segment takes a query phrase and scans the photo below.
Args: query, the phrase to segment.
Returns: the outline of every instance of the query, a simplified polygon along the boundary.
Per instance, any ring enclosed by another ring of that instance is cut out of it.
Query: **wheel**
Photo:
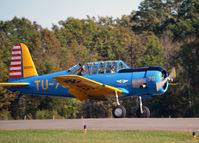
[[[119,105],[117,105],[113,110],[112,112],[115,119],[116,118],[125,118],[126,114],[126,110],[123,106]]]
[[[150,111],[148,107],[146,106],[142,106],[143,112],[142,114],[139,107],[137,110],[137,117],[142,118],[150,118]]]

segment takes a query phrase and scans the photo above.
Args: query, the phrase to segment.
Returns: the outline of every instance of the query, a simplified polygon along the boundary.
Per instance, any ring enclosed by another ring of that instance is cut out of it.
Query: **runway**
[[[183,131],[199,131],[199,118],[128,118],[118,119],[110,118],[106,119],[105,118],[101,119],[84,119],[85,122],[88,130],[164,130]],[[61,120],[1,120],[0,123],[0,129],[63,129],[67,130],[78,129],[83,129],[83,120],[81,119],[65,119]]]

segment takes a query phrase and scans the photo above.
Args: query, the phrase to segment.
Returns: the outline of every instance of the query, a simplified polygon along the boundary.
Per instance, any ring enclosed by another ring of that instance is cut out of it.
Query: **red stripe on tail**
[[[21,54],[12,54],[12,57],[21,56]]]
[[[12,65],[9,67],[21,67],[21,64],[16,64],[18,65]]]
[[[13,76],[9,76],[9,78],[21,78],[23,76],[19,75],[11,75]]]
[[[21,62],[21,59],[12,59],[11,62]]]
[[[10,70],[10,73],[21,72],[21,68],[20,70]]]
[[[12,49],[13,53],[15,51],[21,51],[21,49]]]

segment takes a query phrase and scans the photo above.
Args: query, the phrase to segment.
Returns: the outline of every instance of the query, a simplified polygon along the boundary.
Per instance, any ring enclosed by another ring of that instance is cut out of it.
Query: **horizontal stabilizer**
[[[28,83],[0,83],[0,87],[7,87],[20,86],[26,86],[30,84]]]

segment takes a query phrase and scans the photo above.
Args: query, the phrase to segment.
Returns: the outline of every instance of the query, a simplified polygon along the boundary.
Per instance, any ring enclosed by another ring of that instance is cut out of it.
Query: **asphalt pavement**
[[[83,129],[84,122],[87,126],[87,129],[94,130],[158,130],[189,131],[199,131],[199,118],[124,118],[120,119],[108,118],[102,118],[98,119],[74,119],[52,120],[1,120],[0,123],[0,129],[63,129],[67,130],[78,129]]]

